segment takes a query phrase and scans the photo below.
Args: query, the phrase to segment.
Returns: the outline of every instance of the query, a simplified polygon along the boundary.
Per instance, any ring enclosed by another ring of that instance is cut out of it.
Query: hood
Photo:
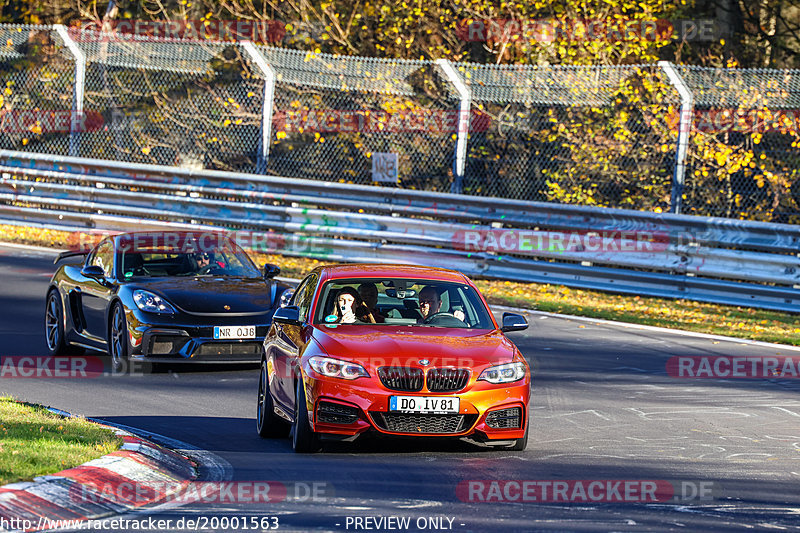
[[[371,326],[351,325],[334,327],[319,325],[314,327],[312,337],[329,356],[358,362],[369,370],[381,366],[412,366],[477,368],[499,363],[512,361],[517,348],[499,331],[398,326]],[[420,365],[419,360],[428,360],[428,365]]]
[[[140,284],[131,284],[131,290],[140,289],[147,290],[159,295],[181,311],[191,314],[258,314],[268,312],[271,308],[269,289],[265,280],[260,278],[218,277],[174,277],[155,280]],[[229,310],[224,309],[227,304]]]

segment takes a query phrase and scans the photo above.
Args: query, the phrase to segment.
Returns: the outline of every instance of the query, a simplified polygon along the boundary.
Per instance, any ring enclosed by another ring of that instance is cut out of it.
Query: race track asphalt
[[[150,375],[110,375],[86,379],[44,379],[0,378],[0,394],[155,433],[208,451],[217,459],[215,474],[241,482],[275,481],[285,483],[290,497],[276,503],[172,503],[130,515],[128,519],[147,517],[174,521],[170,531],[182,531],[175,523],[182,518],[239,518],[240,527],[227,530],[252,531],[250,518],[278,517],[279,531],[387,531],[399,529],[364,529],[379,522],[357,522],[355,517],[409,517],[409,531],[444,529],[454,531],[733,531],[759,529],[800,530],[800,379],[675,379],[664,368],[671,356],[800,356],[796,351],[530,314],[528,331],[509,334],[534,368],[530,442],[524,453],[498,450],[463,442],[376,440],[334,447],[319,455],[294,455],[289,440],[262,440],[254,432],[258,369],[254,367],[175,367]],[[663,480],[688,490],[684,502],[490,503],[460,501],[457,491],[460,482],[472,480]],[[0,293],[2,356],[44,355],[43,321],[44,297],[51,272],[53,254],[0,246]],[[711,491],[702,499],[687,498],[699,486]],[[318,498],[305,497],[315,482]]]

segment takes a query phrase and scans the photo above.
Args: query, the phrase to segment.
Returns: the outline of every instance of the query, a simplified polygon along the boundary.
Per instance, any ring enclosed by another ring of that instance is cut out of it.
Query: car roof
[[[186,230],[152,230],[150,231],[141,231],[121,233],[108,237],[117,247],[130,245],[128,243],[133,243],[134,247],[139,246],[164,246],[182,248],[189,243],[195,243],[200,242],[206,245],[225,243],[229,242],[234,243],[229,234],[222,231],[218,231],[200,230],[196,231]]]
[[[362,263],[340,264],[323,266],[318,268],[326,279],[358,278],[399,278],[408,277],[462,283],[466,281],[466,277],[458,271],[440,268],[414,265],[396,264]]]
[[[119,233],[112,236],[112,238],[129,239],[139,236],[154,236],[173,235],[181,238],[185,238],[188,236],[199,238],[205,235],[224,236],[228,236],[226,232],[213,230],[198,230],[194,231],[190,230],[152,230],[150,231],[140,231]]]

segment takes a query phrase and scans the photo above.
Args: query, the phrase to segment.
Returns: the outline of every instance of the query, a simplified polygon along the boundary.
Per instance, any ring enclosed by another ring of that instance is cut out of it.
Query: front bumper
[[[527,424],[530,383],[529,378],[507,385],[493,385],[483,381],[471,381],[461,392],[437,393],[423,391],[410,393],[387,389],[374,377],[345,381],[340,379],[320,377],[316,375],[309,376],[304,373],[308,409],[313,429],[323,435],[354,436],[369,431],[387,435],[441,437],[472,437],[482,441],[518,439],[524,437]],[[389,396],[418,396],[459,397],[459,415],[408,415],[389,411]],[[487,415],[496,411],[516,408],[519,420],[515,427],[501,427],[514,424],[514,419],[506,417],[511,411],[493,415],[487,422]]]
[[[266,315],[203,317],[193,323],[170,316],[158,321],[148,316],[143,317],[131,312],[128,319],[130,355],[132,360],[155,362],[250,363],[258,363],[261,357],[263,342],[270,326],[271,314]],[[214,326],[256,326],[255,338],[243,339],[214,339]]]

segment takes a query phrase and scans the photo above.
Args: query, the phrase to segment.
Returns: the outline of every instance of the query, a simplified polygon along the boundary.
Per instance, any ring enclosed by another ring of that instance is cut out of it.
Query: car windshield
[[[493,329],[494,325],[489,312],[475,289],[466,284],[410,278],[406,279],[338,279],[327,282],[322,289],[316,310],[314,324],[351,324],[400,325],[418,327],[441,327],[450,328]]]
[[[118,257],[123,279],[150,277],[197,276],[221,276],[255,278],[261,277],[260,272],[246,253],[230,239],[213,239],[183,240],[176,244],[165,244],[154,239],[137,239],[137,242],[119,242]]]

